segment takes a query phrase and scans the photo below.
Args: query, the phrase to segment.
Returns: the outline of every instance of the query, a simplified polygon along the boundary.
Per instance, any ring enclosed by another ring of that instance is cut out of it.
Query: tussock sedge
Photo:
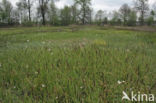
[[[3,103],[122,103],[122,91],[129,93],[133,90],[134,92],[149,93],[156,93],[156,56],[156,33],[152,32],[142,32],[123,30],[104,29],[96,27],[85,27],[74,32],[71,32],[70,28],[56,27],[42,27],[39,30],[46,32],[39,32],[38,28],[19,28],[7,30],[0,29],[0,102]],[[125,103],[129,103],[127,100]]]

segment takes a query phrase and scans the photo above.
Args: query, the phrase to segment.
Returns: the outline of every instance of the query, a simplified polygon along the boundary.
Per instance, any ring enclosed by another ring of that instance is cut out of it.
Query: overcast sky
[[[95,11],[99,10],[100,9],[110,11],[119,9],[119,8],[122,4],[127,3],[130,5],[134,4],[133,3],[133,0],[92,0],[92,6]],[[61,0],[55,4],[60,8],[64,7],[64,5],[71,5],[73,0]],[[149,0],[149,3],[150,5],[154,3],[155,1],[156,3],[156,0]],[[15,5],[18,0],[8,0],[10,1]]]

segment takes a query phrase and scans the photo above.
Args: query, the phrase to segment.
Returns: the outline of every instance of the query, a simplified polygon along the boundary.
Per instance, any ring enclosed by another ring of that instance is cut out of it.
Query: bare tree
[[[135,2],[135,6],[136,10],[140,13],[140,17],[141,25],[145,24],[144,23],[145,14],[146,14],[149,9],[148,0],[136,0]]]

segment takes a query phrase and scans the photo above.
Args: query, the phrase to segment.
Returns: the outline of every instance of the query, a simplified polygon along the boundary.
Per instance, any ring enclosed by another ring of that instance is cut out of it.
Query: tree
[[[154,23],[154,18],[155,14],[154,10],[151,10],[150,15],[147,19],[147,24],[149,25],[153,25]]]
[[[52,3],[51,4],[53,3],[54,4],[55,1],[60,1],[58,0],[37,0],[38,2],[38,9],[37,7],[38,15],[39,13],[42,18],[42,24],[45,25],[46,23],[46,15],[48,14],[49,4],[51,1]],[[51,5],[51,6],[52,6],[52,5]]]
[[[65,6],[61,11],[61,15],[60,16],[62,25],[69,25],[71,22],[71,8],[67,6]]]
[[[103,21],[104,24],[108,24],[108,18],[106,16],[104,19],[104,23]]]
[[[79,14],[80,10],[79,12],[77,5],[78,6],[75,2],[71,7],[71,11],[72,19],[72,23],[76,23],[77,25],[79,18]]]
[[[93,11],[91,8],[88,8],[88,11],[87,20],[90,25],[92,23],[92,19]]]
[[[90,7],[91,3],[91,0],[75,0],[75,4],[76,3],[80,5],[80,18],[83,24],[85,24],[89,22],[90,22],[91,14],[92,11]]]
[[[153,10],[155,14],[155,19],[156,17],[156,1],[153,5]]]
[[[27,0],[27,6],[29,17],[29,21],[31,21],[31,10],[33,3],[31,0]]]
[[[98,13],[95,15],[95,21],[94,21],[97,25],[100,25],[102,26],[106,24],[108,24],[108,17],[107,16],[104,16],[104,13],[102,14],[103,15],[101,19],[99,14],[99,18],[98,15],[97,15]],[[104,12],[104,11],[103,11]]]
[[[121,25],[121,22],[120,13],[116,11],[113,11],[112,16],[112,18],[110,22],[112,25]]]
[[[128,20],[129,15],[131,11],[131,9],[128,4],[123,4],[120,8],[119,10],[121,15],[122,20],[123,18],[124,25],[126,25]]]
[[[129,14],[127,25],[130,26],[135,26],[136,25],[137,17],[137,12],[135,10],[131,10],[131,12]]]
[[[12,5],[8,0],[2,0],[2,2],[0,4],[0,12],[1,20],[4,24],[5,23],[11,24],[11,14],[13,6]]]
[[[12,20],[12,24],[19,24],[19,21],[20,17],[18,9],[16,9],[14,8],[11,13]]]
[[[38,13],[41,15],[42,19],[42,24],[45,25],[46,23],[46,19],[45,21],[46,17],[45,19],[46,14],[48,11],[48,2],[49,4],[50,0],[38,0],[39,5],[38,6]]]
[[[140,13],[140,18],[139,18],[142,26],[143,24],[144,26],[144,21],[145,15],[149,9],[148,2],[148,0],[136,0],[135,2],[135,6],[136,10]]]
[[[59,25],[59,22],[58,17],[59,19],[57,12],[58,10],[56,6],[54,1],[52,0],[50,6],[48,13],[49,13],[50,23],[53,25]]]
[[[21,18],[21,23],[24,22],[24,23],[28,21],[31,22],[31,10],[33,5],[33,1],[31,0],[21,0],[15,4],[17,5]]]
[[[101,25],[104,17],[103,18],[104,11],[100,10],[98,11],[97,12],[97,13],[95,17],[96,17],[96,21],[98,25]]]
[[[21,2],[18,2],[16,3],[19,14],[20,18],[20,23],[22,24],[28,21],[27,14],[26,16],[27,12],[26,5],[25,4]]]

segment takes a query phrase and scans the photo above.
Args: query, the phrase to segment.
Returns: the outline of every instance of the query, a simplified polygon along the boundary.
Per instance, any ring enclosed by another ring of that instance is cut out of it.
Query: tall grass
[[[156,52],[156,41],[151,37],[155,37],[156,33],[140,32],[126,31],[107,29],[109,30],[102,30],[97,27],[96,29],[92,28],[85,28],[75,32],[71,32],[69,28],[64,28],[63,27],[64,31],[50,31],[55,28],[41,28],[48,31],[44,32],[36,32],[30,28],[20,29],[6,31],[0,32],[0,40],[3,40],[0,49],[0,102],[5,103],[117,103],[122,102],[122,91],[126,91],[128,94],[132,91],[144,93],[148,94],[151,93],[156,93],[155,83],[156,78],[155,74],[156,72],[155,68]],[[29,29],[33,31],[30,33],[25,33],[23,32],[29,30]],[[126,81],[123,83],[119,85],[118,81]],[[128,103],[128,100],[123,102]],[[59,30],[63,28],[57,28]],[[11,33],[13,31],[16,33]],[[22,30],[22,34],[20,34]]]

